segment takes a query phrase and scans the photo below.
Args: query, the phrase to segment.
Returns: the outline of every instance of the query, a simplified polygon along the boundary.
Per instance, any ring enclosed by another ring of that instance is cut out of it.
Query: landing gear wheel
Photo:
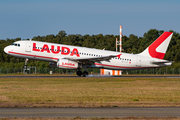
[[[86,71],[83,72],[83,77],[86,77],[88,74],[88,72]]]
[[[82,71],[78,71],[75,73],[79,76],[81,76],[82,75]]]

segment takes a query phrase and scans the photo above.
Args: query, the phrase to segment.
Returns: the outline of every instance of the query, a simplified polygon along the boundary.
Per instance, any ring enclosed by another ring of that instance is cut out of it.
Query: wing
[[[117,55],[112,55],[100,57],[95,57],[81,58],[64,58],[72,61],[75,61],[81,63],[88,64],[92,64],[96,62],[104,61],[108,61],[109,63],[109,60],[115,57],[119,57],[119,59],[121,54]]]

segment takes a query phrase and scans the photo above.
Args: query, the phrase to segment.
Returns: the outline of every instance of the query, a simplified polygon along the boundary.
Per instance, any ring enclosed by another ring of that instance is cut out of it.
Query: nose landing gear
[[[28,59],[26,57],[25,61],[25,65],[23,67],[23,74],[27,74],[27,65]]]

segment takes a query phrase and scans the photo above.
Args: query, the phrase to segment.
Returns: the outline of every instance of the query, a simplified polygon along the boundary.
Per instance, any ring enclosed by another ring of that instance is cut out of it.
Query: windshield
[[[11,44],[14,46],[16,46],[20,47],[20,44],[16,43]]]

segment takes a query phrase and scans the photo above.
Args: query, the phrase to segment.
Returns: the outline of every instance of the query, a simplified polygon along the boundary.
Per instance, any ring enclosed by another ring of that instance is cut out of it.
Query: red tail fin
[[[172,32],[164,32],[160,37],[155,40],[152,44],[141,53],[139,55],[150,57],[154,58],[163,59],[167,50],[167,48],[171,39],[171,38],[173,34]]]

